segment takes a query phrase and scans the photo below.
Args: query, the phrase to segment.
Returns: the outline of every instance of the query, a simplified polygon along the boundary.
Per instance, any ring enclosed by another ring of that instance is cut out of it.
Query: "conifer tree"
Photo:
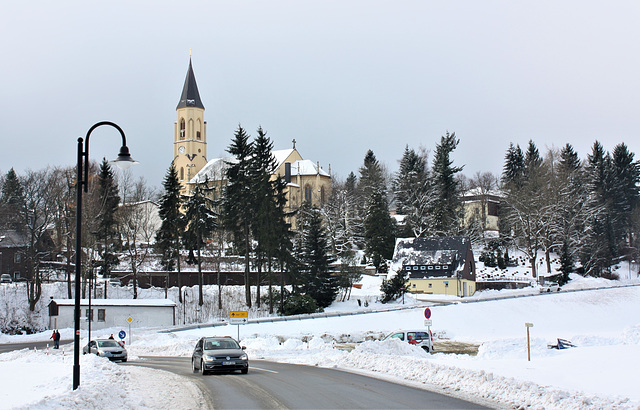
[[[13,168],[11,168],[4,177],[0,198],[0,227],[7,229],[20,229],[23,222],[23,219],[19,216],[23,214],[25,205],[24,198],[24,191],[21,182]]]
[[[225,174],[227,182],[223,199],[224,222],[233,236],[234,247],[238,253],[245,255],[245,270],[244,274],[245,288],[245,302],[248,308],[252,307],[250,277],[251,233],[252,226],[255,216],[255,198],[251,190],[253,185],[251,178],[251,157],[253,153],[253,147],[245,130],[240,125],[235,133],[231,144],[227,150],[234,157],[234,161],[230,162]]]
[[[301,264],[301,289],[303,293],[313,298],[317,303],[320,308],[327,307],[334,301],[338,291],[338,285],[337,278],[330,272],[329,268],[334,259],[330,254],[330,248],[323,225],[321,212],[316,208],[307,208],[305,218],[304,228],[302,234],[302,244],[299,257]]]
[[[406,145],[403,156],[400,162],[400,166],[393,183],[396,206],[396,212],[401,215],[405,215],[404,225],[398,235],[402,237],[418,237],[423,236],[428,233],[429,229],[433,226],[433,222],[430,217],[430,208],[432,207],[433,197],[430,191],[429,174],[427,167],[426,155],[420,155]]]
[[[180,210],[182,205],[182,199],[180,195],[180,191],[181,187],[178,179],[178,175],[173,161],[168,170],[163,183],[164,193],[161,198],[159,204],[159,216],[162,221],[161,225],[156,235],[156,250],[161,256],[161,266],[168,271],[172,271],[177,267],[178,277],[178,289],[181,289],[181,274],[180,257],[181,241],[184,231],[184,221]],[[178,291],[179,302],[182,302],[182,292]]]
[[[434,229],[434,234],[438,236],[447,235],[455,235],[458,231],[460,224],[461,195],[458,182],[456,176],[463,168],[454,166],[451,158],[451,154],[459,144],[459,140],[454,133],[450,134],[447,132],[445,136],[442,136],[440,142],[436,147],[433,163],[431,176],[434,201],[432,209]]]
[[[372,259],[374,265],[379,272],[386,271],[384,260],[392,257],[395,238],[395,228],[393,220],[390,215],[386,195],[386,183],[382,167],[370,149],[365,156],[363,165],[360,169],[360,178],[358,188],[361,200],[365,204],[362,211],[363,233],[366,255]]]
[[[203,285],[202,258],[201,251],[217,226],[217,217],[213,209],[213,201],[205,195],[204,191],[207,184],[207,180],[202,184],[196,184],[191,196],[188,197],[185,204],[185,212],[183,216],[185,228],[184,237],[184,241],[185,245],[191,252],[195,251],[195,255],[198,267],[199,287],[199,304],[201,307],[204,303],[203,296]]]
[[[118,249],[117,237],[118,238],[116,213],[120,202],[120,198],[118,192],[118,187],[112,170],[107,160],[103,158],[99,171],[97,179],[97,188],[95,195],[98,205],[98,213],[96,217],[97,227],[95,234],[98,244],[99,253],[102,258],[103,263],[101,270],[104,277],[109,277],[111,271],[119,262],[116,252]]]

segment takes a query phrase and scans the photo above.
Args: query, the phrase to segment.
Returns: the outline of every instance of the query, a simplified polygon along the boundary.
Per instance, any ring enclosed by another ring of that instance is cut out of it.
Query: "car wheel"
[[[244,369],[241,369],[241,374],[247,374],[248,372],[248,367]]]
[[[197,366],[196,367],[195,359],[192,358],[192,367],[193,373],[197,373],[199,370]]]
[[[204,365],[203,361],[201,361],[200,366],[200,374],[204,376],[206,373],[205,369],[205,365]]]
[[[427,346],[422,346],[422,347],[428,354],[429,350],[429,347]]]

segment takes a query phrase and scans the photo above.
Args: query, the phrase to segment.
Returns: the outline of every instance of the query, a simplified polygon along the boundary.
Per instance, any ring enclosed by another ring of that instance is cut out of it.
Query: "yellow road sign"
[[[132,317],[128,317],[127,320],[130,324],[133,320],[133,318]]]
[[[248,311],[230,311],[230,318],[247,318],[248,316]]]

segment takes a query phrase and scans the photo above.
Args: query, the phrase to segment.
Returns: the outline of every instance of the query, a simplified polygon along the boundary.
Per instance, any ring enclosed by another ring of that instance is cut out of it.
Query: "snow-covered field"
[[[637,280],[609,281],[576,277],[560,293],[487,301],[481,299],[516,294],[536,293],[532,289],[482,292],[474,298],[478,303],[460,303],[449,297],[453,304],[431,307],[434,332],[445,339],[481,345],[476,356],[437,353],[430,355],[420,349],[398,341],[383,342],[370,340],[398,328],[423,328],[425,303],[407,297],[405,301],[410,309],[359,315],[268,323],[252,323],[239,327],[241,343],[246,346],[251,359],[264,359],[330,367],[364,372],[404,383],[447,392],[463,397],[487,400],[495,406],[543,408],[640,408],[640,391],[637,387],[640,362],[640,285],[574,292],[569,290],[625,284],[640,284]],[[173,374],[130,366],[121,366],[90,355],[81,357],[81,387],[72,391],[72,345],[59,350],[37,351],[29,350],[0,354],[0,408],[160,408],[183,409],[200,407],[203,399],[194,383]],[[145,355],[190,356],[195,340],[204,335],[237,335],[237,325],[163,333],[147,329],[133,329],[133,342],[129,348],[130,361]],[[348,311],[388,307],[374,302],[379,286],[379,278],[364,277],[362,290],[354,289],[351,301],[334,303],[327,311]],[[49,339],[49,331],[37,335],[23,336],[0,336],[1,343]],[[564,350],[549,349],[546,345],[555,343],[557,338],[570,339],[577,347]],[[531,361],[527,361],[526,322],[531,322]],[[106,329],[95,336],[107,336],[121,329]],[[61,329],[63,339],[72,337],[72,329]],[[346,344],[355,348],[350,351],[338,349]],[[358,305],[357,300],[367,301],[368,307]]]

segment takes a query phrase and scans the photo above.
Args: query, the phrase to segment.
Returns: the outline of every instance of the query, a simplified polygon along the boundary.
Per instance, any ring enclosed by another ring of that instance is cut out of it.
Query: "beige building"
[[[308,160],[304,160],[296,148],[294,139],[294,147],[290,149],[271,151],[277,162],[276,169],[271,178],[283,178],[287,183],[285,192],[287,200],[286,210],[288,212],[298,209],[305,202],[315,206],[322,206],[328,199],[331,193],[331,178],[330,173],[321,168],[319,163]],[[214,197],[219,198],[226,183],[225,172],[229,165],[236,160],[231,157],[211,159],[188,183],[188,185],[207,183],[209,187],[214,187]],[[293,218],[290,222],[295,225]]]
[[[499,231],[499,212],[501,196],[496,191],[484,192],[478,188],[474,188],[464,193],[462,200],[464,212],[464,222],[467,227],[472,225],[477,222],[481,227],[483,232],[493,232],[497,235]]]
[[[177,120],[174,125],[174,138],[173,159],[178,175],[178,179],[182,186],[181,195],[188,194],[187,184],[207,163],[206,121],[204,119],[205,108],[201,101],[190,58],[188,70],[180,99],[176,109],[177,113]]]
[[[207,147],[206,122],[203,117],[205,109],[201,100],[190,58],[189,65],[180,99],[176,109],[177,117],[174,127],[174,140],[173,157],[179,181],[182,186],[181,195],[189,195],[193,185],[207,182],[209,187],[215,187],[213,197],[220,198],[225,182],[224,173],[230,162],[235,160],[230,157],[207,160]],[[305,202],[318,206],[324,205],[331,193],[331,178],[330,173],[321,168],[318,162],[303,159],[295,147],[295,140],[293,140],[293,147],[289,149],[271,151],[278,164],[272,178],[284,178],[287,182],[286,194],[288,211],[296,210]]]

